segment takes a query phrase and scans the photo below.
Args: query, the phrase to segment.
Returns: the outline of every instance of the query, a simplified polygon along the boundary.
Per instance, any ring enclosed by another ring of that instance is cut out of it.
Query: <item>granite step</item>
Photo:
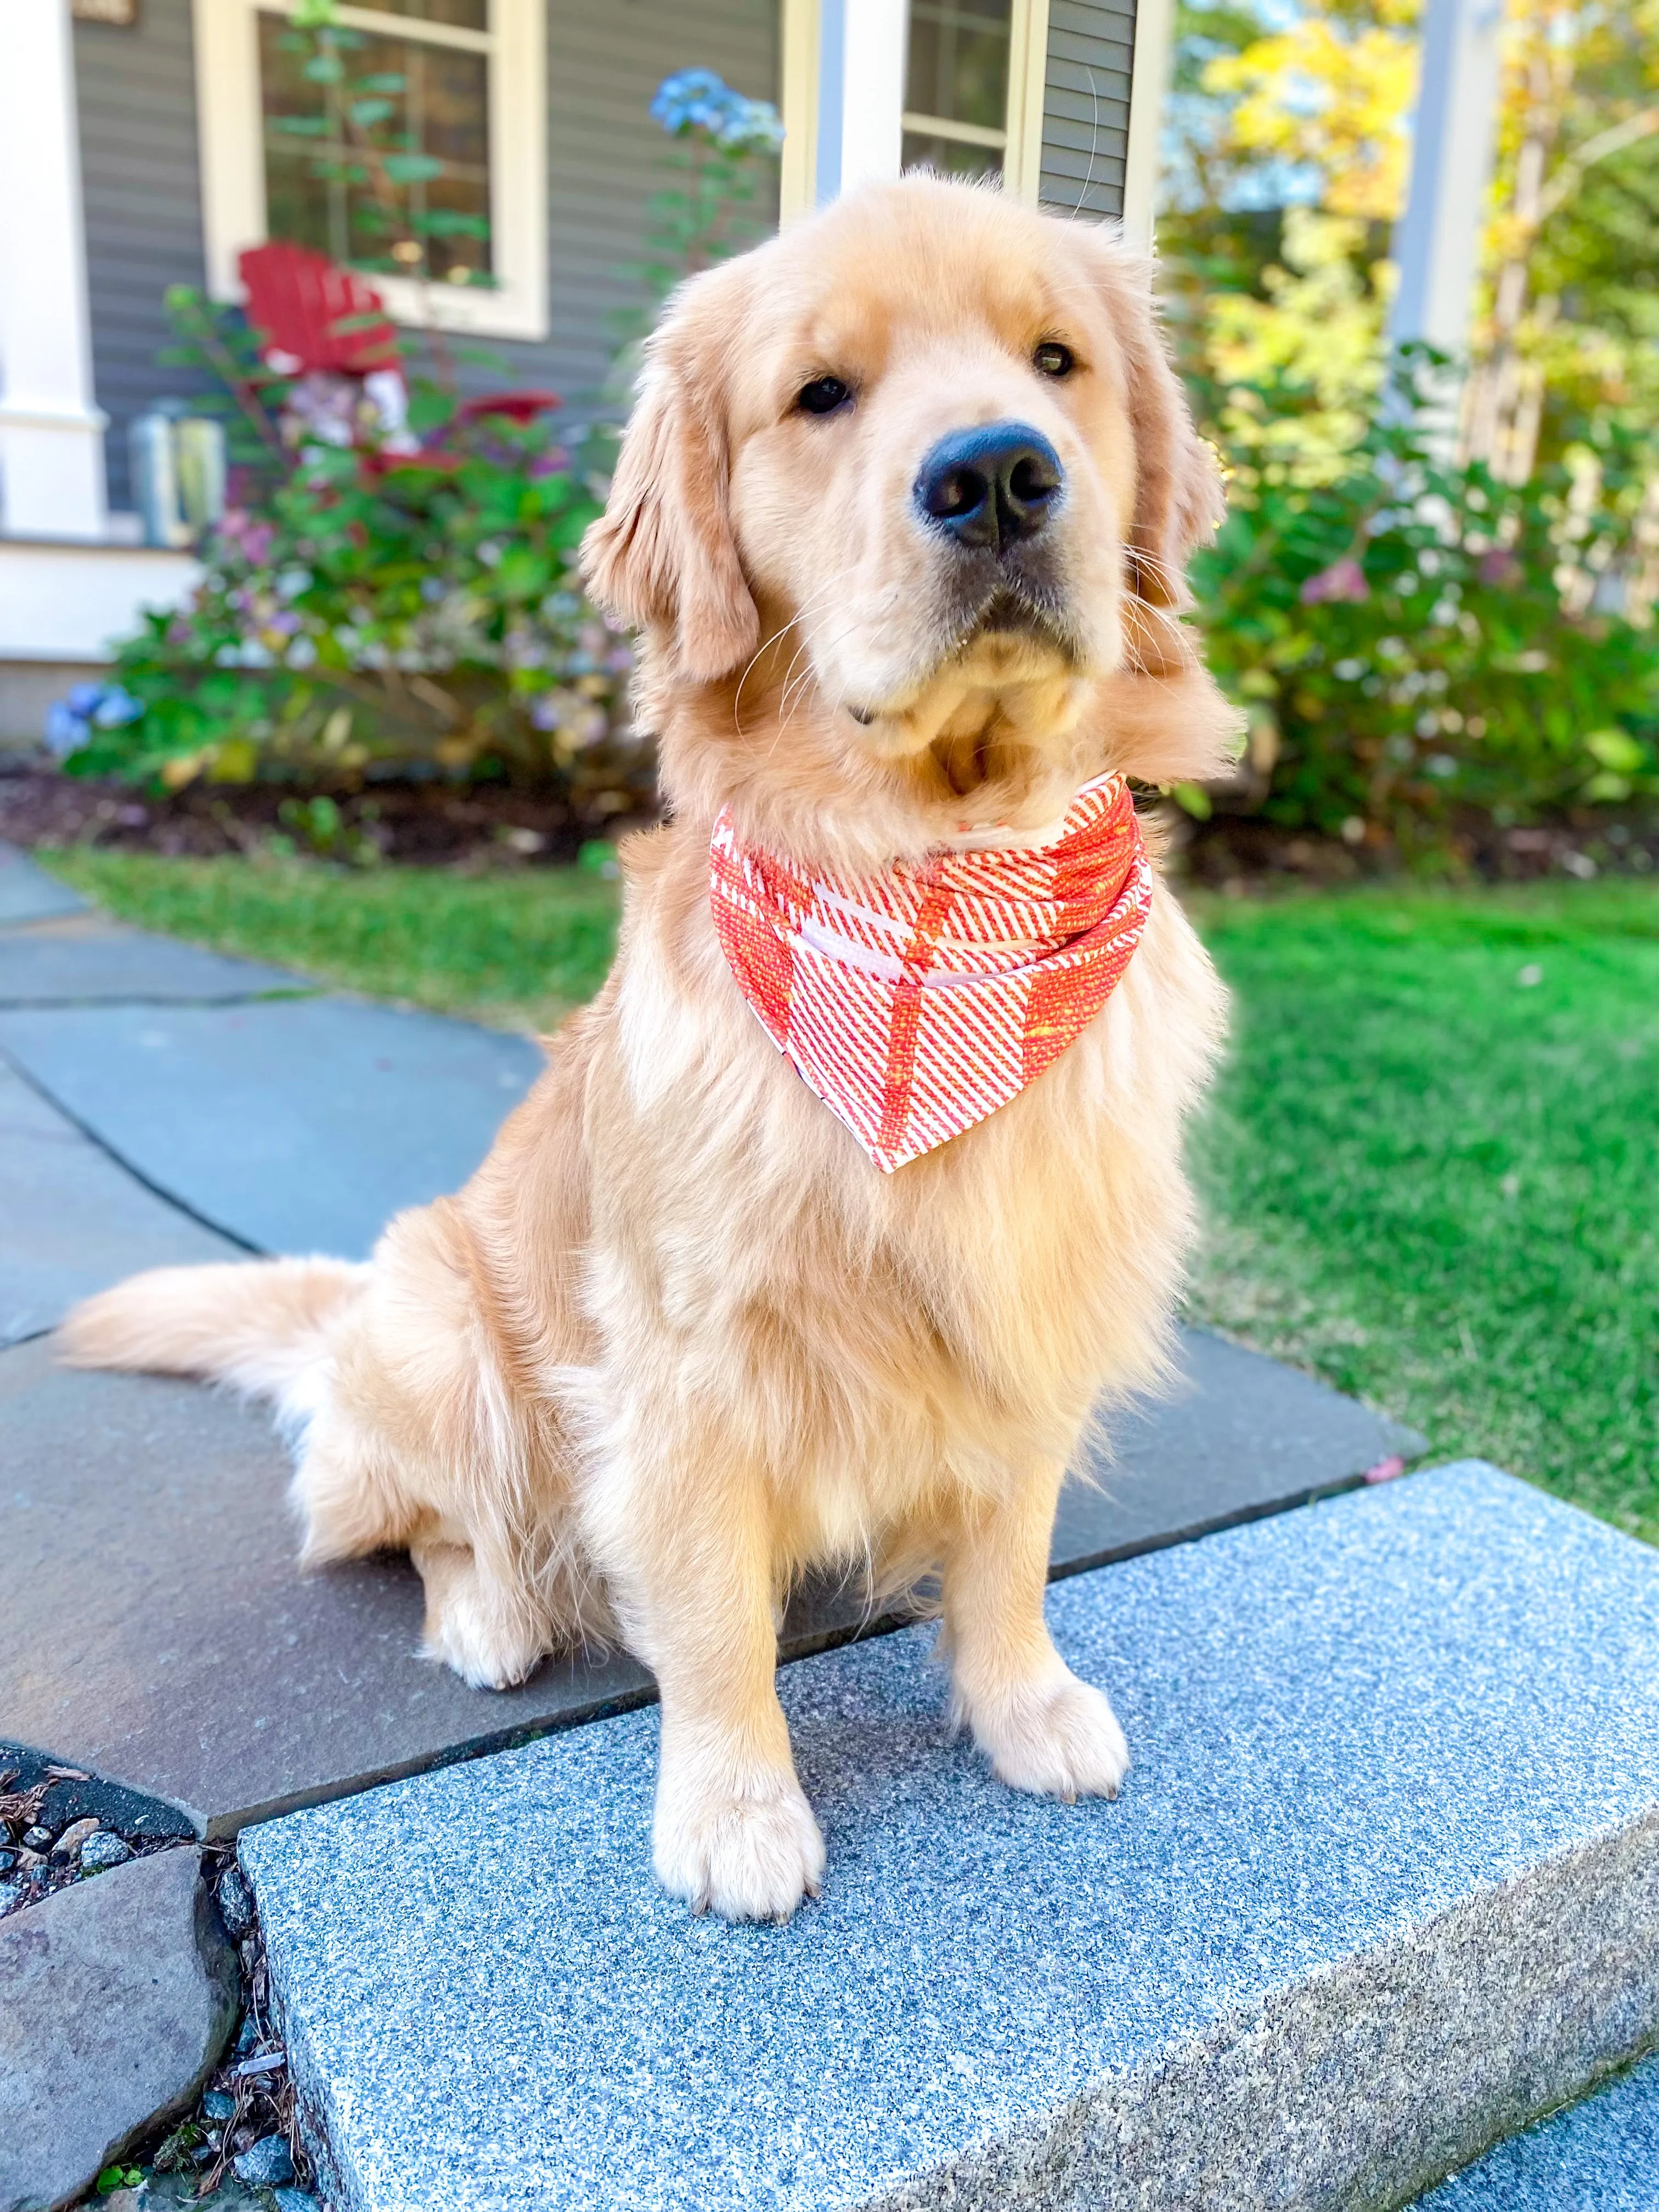
[[[648,1838],[657,1717],[642,1710],[248,1829],[240,1839],[307,2130],[337,2212],[691,2212],[1113,2206],[1113,2212],[1231,2212],[1258,2206],[1392,2212],[1659,2040],[1659,1554],[1486,1467],[1469,1462],[1373,1487],[1067,1579],[1049,1590],[1050,1625],[1073,1667],[1111,1692],[1136,1759],[1121,1799],[1066,1807],[1006,1792],[945,1728],[945,1689],[922,1628],[796,1662],[780,1678],[802,1776],[830,1849],[825,1895],[780,1929],[695,1919],[653,1883]]]

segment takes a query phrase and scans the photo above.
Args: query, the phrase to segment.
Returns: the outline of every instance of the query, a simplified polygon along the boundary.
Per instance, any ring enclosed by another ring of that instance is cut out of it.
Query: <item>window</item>
[[[540,0],[378,0],[374,7],[342,6],[336,41],[322,46],[291,21],[295,0],[195,0],[204,210],[210,286],[217,297],[238,297],[237,255],[265,238],[291,239],[370,274],[398,319],[504,337],[541,337],[546,331],[545,88]]]
[[[926,165],[948,174],[1000,176],[1010,188],[1036,197],[1035,160],[1039,152],[1048,12],[1046,0],[910,0],[902,160],[905,168]]]
[[[1012,0],[910,0],[902,161],[906,167],[927,164],[952,174],[1001,173],[1006,155]]]

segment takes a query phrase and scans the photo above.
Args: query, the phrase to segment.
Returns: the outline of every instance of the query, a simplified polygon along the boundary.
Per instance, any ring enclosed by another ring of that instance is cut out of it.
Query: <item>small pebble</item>
[[[58,1837],[52,1850],[52,1856],[66,1859],[72,1857],[90,1838],[100,1832],[100,1821],[96,1817],[88,1816],[71,1823]]]
[[[254,2016],[251,2011],[245,2016],[236,2040],[235,2050],[239,2057],[245,2056],[252,2051],[258,2040],[258,2026]]]
[[[235,1866],[228,1869],[221,1881],[217,1893],[220,1912],[228,1933],[239,1942],[250,1935],[255,1923],[255,1914],[252,1899],[246,1881]]]
[[[27,1894],[27,1884],[20,1881],[0,1881],[0,1913],[4,1913],[24,1900]]]
[[[251,2187],[274,2187],[293,2180],[294,2170],[289,2145],[284,2137],[274,2134],[258,2142],[232,2161],[237,2178]]]
[[[41,1826],[34,1825],[25,1830],[21,1838],[22,1844],[27,1849],[40,1854],[48,1853],[54,1840],[52,1831]]]
[[[236,2100],[234,2095],[222,2091],[209,2091],[203,2098],[203,2110],[207,2118],[217,2122],[223,2122],[233,2118],[236,2109]]]
[[[8,1849],[0,1849],[0,1874],[9,1873],[16,1863],[17,1855],[15,1850]]]
[[[309,2192],[297,2188],[280,2188],[274,2192],[276,2212],[321,2212],[318,2199]]]
[[[131,1847],[117,1835],[100,1830],[81,1845],[79,1863],[83,1872],[91,1873],[104,1871],[124,1863],[134,1856]]]

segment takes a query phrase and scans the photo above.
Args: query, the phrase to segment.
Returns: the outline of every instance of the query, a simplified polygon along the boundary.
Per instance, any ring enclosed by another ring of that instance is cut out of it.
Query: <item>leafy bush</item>
[[[1435,457],[1428,392],[1435,365],[1430,358],[1408,364],[1386,404],[1330,482],[1308,482],[1289,469],[1258,468],[1232,490],[1231,514],[1217,543],[1194,562],[1194,579],[1210,665],[1249,714],[1249,750],[1238,786],[1223,802],[1256,807],[1274,823],[1358,837],[1372,823],[1408,848],[1443,843],[1465,809],[1513,823],[1573,805],[1659,797],[1659,636],[1650,609],[1652,546],[1643,543],[1650,457],[1610,436],[1517,488]]]
[[[574,562],[582,530],[602,505],[613,430],[601,423],[560,441],[547,418],[551,394],[462,401],[453,367],[465,350],[429,331],[406,411],[387,416],[374,379],[273,368],[242,314],[178,287],[167,298],[179,341],[165,359],[210,375],[220,387],[198,404],[226,418],[239,504],[201,549],[205,574],[186,611],[151,616],[118,652],[111,684],[54,708],[47,735],[72,772],[165,784],[277,776],[326,790],[382,773],[501,777],[563,789],[580,823],[654,805],[654,759],[627,727],[628,647],[583,598]],[[738,94],[708,70],[665,78],[653,105],[680,182],[651,203],[647,263],[635,271],[648,296],[749,241],[763,176],[782,139],[775,108]],[[386,98],[349,73],[358,35],[339,27],[335,0],[302,0],[287,36],[310,54],[302,74],[345,100],[355,160],[369,185],[414,173]],[[439,219],[421,224],[388,187],[358,210],[376,236],[414,225],[413,251],[425,254]]]
[[[415,453],[307,443],[257,513],[234,509],[203,550],[204,576],[186,611],[147,617],[143,631],[118,651],[113,677],[123,702],[64,731],[80,741],[67,763],[77,774],[119,774],[176,787],[199,776],[238,781],[271,773],[314,783],[350,783],[386,767],[568,782],[579,811],[599,817],[639,804],[639,750],[621,736],[629,649],[583,600],[573,566],[581,532],[600,503],[586,471],[555,440],[545,416],[479,412],[426,392],[424,428],[439,414],[438,435]]]

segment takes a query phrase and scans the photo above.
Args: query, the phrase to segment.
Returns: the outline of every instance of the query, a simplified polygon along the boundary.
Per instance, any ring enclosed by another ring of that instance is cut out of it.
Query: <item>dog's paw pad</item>
[[[671,1893],[686,1899],[696,1911],[709,1908],[728,1919],[786,1922],[805,1895],[819,1893],[825,1862],[823,1842],[806,1799],[792,1776],[762,1784],[752,1795],[721,1796],[659,1808],[653,1855],[659,1878]]]

